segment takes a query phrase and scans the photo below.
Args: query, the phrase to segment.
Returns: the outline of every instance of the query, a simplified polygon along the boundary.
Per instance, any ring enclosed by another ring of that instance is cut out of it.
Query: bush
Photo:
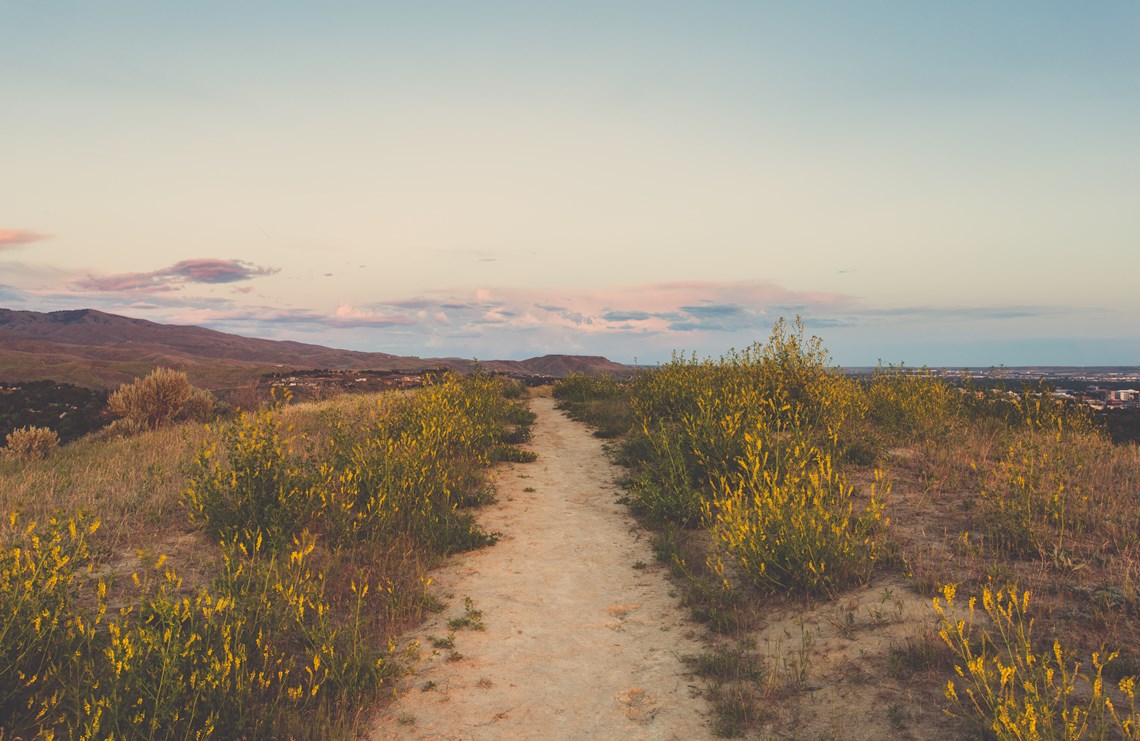
[[[1119,737],[1135,739],[1140,736],[1140,719],[1135,700],[1135,677],[1125,677],[1118,682],[1115,705],[1102,675],[1105,667],[1117,657],[1117,653],[1092,652],[1092,671],[1084,670],[1056,640],[1051,651],[1036,652],[1032,637],[1033,620],[1028,615],[1030,592],[1019,593],[1015,585],[1002,589],[984,588],[981,601],[989,625],[975,627],[977,598],[969,598],[967,619],[952,619],[956,588],[950,584],[942,589],[944,601],[935,597],[934,606],[939,618],[939,635],[954,654],[956,678],[948,681],[945,692],[952,715],[972,720],[985,735],[999,739],[1069,739]]]
[[[210,585],[190,592],[160,556],[132,575],[133,594],[115,593],[116,600],[127,596],[127,605],[111,611],[107,581],[90,582],[81,572],[90,562],[87,540],[99,525],[80,516],[17,528],[14,515],[0,542],[0,738],[54,738],[282,738],[336,708],[360,702],[397,675],[400,665],[391,645],[367,633],[366,622],[393,601],[380,582],[371,590],[362,572],[351,576],[348,597],[336,605],[326,594],[326,574],[311,567],[316,542],[304,533],[285,554],[264,554],[260,544],[222,543],[222,568]],[[425,599],[422,590],[411,599]]]
[[[208,391],[194,387],[189,381],[185,373],[165,368],[157,368],[144,378],[129,384],[124,384],[108,398],[108,406],[112,414],[122,419],[115,425],[120,429],[130,432],[154,429],[180,420],[206,421],[212,417],[216,406],[214,398]]]
[[[33,521],[21,527],[14,513],[7,521],[7,532],[0,531],[0,697],[0,738],[4,729],[16,731],[33,730],[42,723],[51,724],[62,713],[74,685],[76,656],[93,654],[91,643],[94,635],[93,621],[76,618],[73,596],[79,581],[79,569],[89,562],[88,538],[99,526],[82,515],[64,521],[53,516],[44,526]]]
[[[867,388],[868,417],[900,442],[935,439],[944,434],[953,426],[960,414],[960,394],[946,381],[936,377],[928,369],[909,371],[902,366],[884,368],[880,366],[875,372]]]
[[[7,450],[13,456],[21,460],[45,459],[59,446],[59,437],[55,431],[42,427],[27,426],[13,431],[6,436]]]
[[[312,517],[312,473],[305,470],[299,457],[292,454],[277,412],[272,409],[257,413],[247,414],[226,427],[223,436],[223,454],[220,462],[214,445],[207,446],[200,454],[196,463],[196,470],[184,495],[192,520],[202,522],[212,537],[227,541],[241,538],[246,545],[266,539],[267,550],[275,552],[301,531]]]
[[[626,384],[611,376],[594,376],[575,372],[554,385],[552,395],[558,402],[557,407],[565,411],[571,418],[585,423],[595,428],[595,436],[603,438],[615,438],[629,432],[633,423]]]
[[[889,492],[889,486],[876,471],[876,484],[872,486],[870,501],[861,512],[854,512],[852,490],[845,477],[835,470],[830,456],[793,435],[787,439],[767,442],[768,435],[747,436],[749,444],[741,461],[742,472],[722,479],[715,502],[708,504],[707,517],[716,548],[737,568],[741,576],[762,591],[828,592],[868,580],[883,549],[879,536],[887,523],[881,496]]]
[[[532,461],[535,454],[503,444],[506,437],[526,437],[508,424],[525,427],[531,416],[502,395],[510,387],[502,380],[482,373],[463,378],[449,374],[396,404],[381,408],[370,422],[331,420],[333,442],[326,447],[311,445],[283,424],[281,411],[272,409],[246,415],[226,426],[221,449],[206,448],[200,456],[184,498],[192,519],[203,524],[212,536],[226,540],[237,538],[247,545],[264,538],[267,550],[275,552],[306,528],[339,546],[406,537],[439,554],[485,546],[492,538],[478,530],[470,513],[459,511],[464,504],[481,500],[482,469],[497,460]]]

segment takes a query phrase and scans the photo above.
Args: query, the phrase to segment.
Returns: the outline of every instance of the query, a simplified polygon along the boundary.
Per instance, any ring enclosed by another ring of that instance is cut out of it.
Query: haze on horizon
[[[0,105],[0,307],[46,311],[86,307],[168,323],[196,324],[239,334],[409,355],[520,358],[549,353],[599,354],[621,362],[666,360],[674,349],[713,355],[766,338],[776,318],[800,315],[841,365],[1120,365],[1140,363],[1140,5],[1131,1],[962,3],[578,2],[309,3],[281,1],[170,3],[0,0]]]

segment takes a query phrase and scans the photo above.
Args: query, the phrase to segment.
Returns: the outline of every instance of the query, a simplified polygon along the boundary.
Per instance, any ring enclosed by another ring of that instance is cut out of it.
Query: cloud
[[[239,260],[226,260],[207,258],[198,258],[180,261],[169,267],[147,273],[126,273],[103,276],[88,276],[73,283],[75,289],[83,291],[110,292],[132,292],[151,293],[177,291],[187,284],[226,284],[244,281],[278,272],[277,268],[257,266],[251,263]]]
[[[951,307],[910,306],[880,309],[866,309],[860,313],[868,321],[953,321],[1000,320],[1048,317],[1061,314],[1070,315],[1081,310],[1073,308],[1030,306],[980,307]]]
[[[404,314],[382,313],[356,307],[346,303],[341,303],[336,309],[332,317],[327,318],[326,322],[334,326],[379,327],[385,327],[415,324],[415,319]]]
[[[825,315],[853,309],[859,304],[854,298],[837,294],[794,291],[766,282],[676,282],[623,286],[610,289],[545,291],[522,288],[480,288],[433,292],[406,298],[395,298],[354,309],[381,317],[410,312],[419,329],[431,335],[433,342],[474,334],[488,337],[505,333],[540,333],[552,347],[564,347],[592,337],[649,337],[663,335],[689,336],[695,332],[717,333],[752,332],[759,337],[766,335],[776,317],[788,314],[775,308],[792,305]]]
[[[33,242],[46,239],[49,237],[31,231],[16,229],[10,229],[0,228],[0,250],[5,249],[18,247]]]
[[[607,321],[614,322],[643,321],[656,315],[643,311],[607,311],[602,314],[602,318]]]

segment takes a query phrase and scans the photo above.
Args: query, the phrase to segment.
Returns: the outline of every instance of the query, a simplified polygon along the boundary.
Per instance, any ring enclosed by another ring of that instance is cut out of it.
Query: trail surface
[[[615,472],[596,438],[583,426],[566,418],[547,397],[531,401],[537,416],[531,448],[539,454],[538,462],[500,469],[497,483],[499,502],[480,514],[480,523],[486,530],[502,532],[502,539],[492,547],[460,556],[434,575],[434,587],[450,606],[417,632],[424,656],[415,674],[372,728],[372,738],[484,741],[506,739],[709,739],[705,703],[679,657],[703,650],[690,624],[672,596],[663,569],[655,564],[647,538],[616,500]],[[449,630],[448,621],[466,615],[465,599],[480,613],[485,628]],[[454,648],[433,648],[432,638],[445,639],[454,632]]]

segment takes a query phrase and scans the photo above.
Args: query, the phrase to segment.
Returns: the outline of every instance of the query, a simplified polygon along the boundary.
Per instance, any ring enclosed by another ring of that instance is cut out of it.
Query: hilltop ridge
[[[48,312],[24,311],[0,308],[0,380],[14,382],[46,379],[105,388],[130,381],[161,365],[185,371],[196,384],[212,389],[252,380],[260,375],[290,369],[366,370],[417,372],[434,368],[469,370],[477,364],[468,359],[406,357],[387,353],[346,350],[299,342],[246,337],[192,325],[170,325],[88,309]],[[478,367],[514,375],[563,377],[571,372],[627,374],[632,369],[599,356],[547,355],[526,360],[502,360],[478,361]]]

